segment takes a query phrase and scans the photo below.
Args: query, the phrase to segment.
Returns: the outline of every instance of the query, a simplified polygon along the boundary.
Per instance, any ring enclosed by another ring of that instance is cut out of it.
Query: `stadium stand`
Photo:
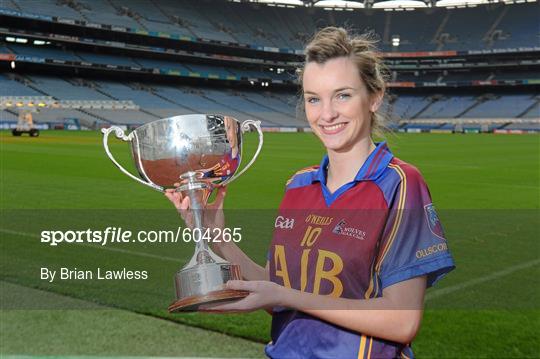
[[[11,53],[27,56],[69,61],[84,61],[96,64],[124,66],[133,67],[156,68],[166,70],[193,72],[204,74],[217,74],[225,77],[231,75],[239,77],[252,78],[266,78],[274,80],[289,80],[289,76],[285,73],[280,74],[270,71],[265,72],[246,69],[234,68],[227,68],[223,66],[213,66],[188,62],[182,64],[177,62],[144,58],[112,55],[100,53],[100,54],[82,51],[70,51],[64,50],[57,46],[42,46],[38,47],[29,45],[7,44],[1,47],[6,49]]]
[[[0,96],[39,96],[44,95],[31,87],[27,84],[4,75],[0,73]]]
[[[390,124],[397,129],[454,130],[459,119],[479,121],[461,128],[504,129],[536,129],[535,121],[540,119],[538,98],[535,91],[540,80],[539,61],[531,47],[538,46],[538,2],[512,5],[492,4],[470,8],[434,8],[411,11],[328,11],[316,9],[268,7],[262,4],[215,1],[203,7],[194,0],[159,0],[147,1],[113,0],[41,0],[39,9],[33,0],[5,0],[0,3],[0,17],[2,9],[65,19],[94,24],[105,24],[108,35],[90,31],[78,34],[79,28],[62,29],[46,28],[41,32],[60,31],[46,45],[36,46],[30,41],[24,44],[8,40],[6,35],[0,42],[0,55],[14,56],[19,62],[40,63],[41,67],[27,67],[29,71],[0,73],[0,96],[51,96],[57,100],[102,101],[132,101],[137,108],[122,109],[96,108],[43,109],[35,116],[36,123],[76,118],[93,127],[111,122],[133,126],[167,116],[197,112],[225,112],[240,119],[255,118],[270,127],[305,127],[306,123],[296,115],[295,75],[293,69],[302,59],[288,55],[301,48],[315,29],[328,25],[352,25],[362,31],[371,30],[377,34],[382,49],[386,51],[394,85],[387,106],[392,118],[403,122]],[[187,49],[190,58],[176,56],[170,50],[178,51],[180,44],[152,39],[173,37],[179,42],[181,36],[196,44],[210,44],[192,51]],[[82,70],[95,66],[116,69],[122,74],[109,79]],[[245,53],[245,58],[232,61],[229,55],[238,56],[234,49],[240,43],[260,52]],[[13,121],[17,114],[15,109],[3,109],[2,120]],[[143,78],[124,72],[121,68],[152,74]],[[124,42],[147,47],[126,51]],[[451,51],[443,54],[421,55],[424,51]],[[109,41],[107,50],[102,52],[98,41]],[[132,38],[122,36],[130,31],[144,37]],[[529,119],[533,122],[513,123],[511,119]],[[61,76],[57,69],[51,64],[62,64]],[[218,86],[213,86],[212,79],[223,80]],[[471,50],[488,50],[488,56]],[[198,61],[198,55],[206,56],[205,61]],[[498,61],[506,62],[505,66],[497,66]],[[95,41],[91,47],[83,41]],[[491,123],[494,118],[506,121]],[[72,32],[82,36],[71,38]],[[398,38],[399,46],[391,45]]]
[[[42,91],[40,92],[58,99],[65,100],[111,100],[108,97],[88,87],[81,83],[80,85],[75,85],[73,80],[58,78],[39,76],[29,77],[35,87]]]
[[[535,102],[530,108],[526,110],[527,111],[520,116],[523,118],[540,118],[540,100],[539,98],[535,98]]]
[[[399,51],[452,50],[465,50],[533,46],[539,30],[535,25],[538,20],[538,3],[529,3],[506,5],[501,3],[478,7],[449,9],[443,8],[418,9],[413,12],[373,12],[335,13],[313,8],[308,12],[301,8],[291,9],[265,7],[259,4],[241,4],[224,1],[214,1],[211,6],[201,7],[197,1],[189,0],[174,1],[156,0],[151,2],[120,0],[73,0],[69,1],[41,0],[39,10],[35,10],[35,0],[12,0],[0,3],[2,8],[65,18],[151,31],[160,31],[183,36],[191,36],[211,40],[238,43],[259,44],[265,46],[299,49],[316,27],[335,24],[362,24],[360,30],[372,30],[381,36],[383,49],[387,51],[397,50],[392,44],[392,37],[400,37]],[[536,32],[531,39],[531,29]],[[259,16],[264,9],[265,16]],[[427,15],[431,21],[425,21]]]
[[[466,118],[516,118],[523,114],[529,107],[533,105],[533,100],[527,95],[506,95],[504,96],[493,96],[480,104],[469,111],[465,112],[462,116]]]
[[[66,60],[69,61],[79,61],[82,59],[70,51],[62,51],[61,49],[55,48],[41,47],[27,46],[15,44],[10,44],[5,46],[13,53],[21,55],[30,56],[34,56],[46,58]]]
[[[453,96],[449,98],[444,97],[433,103],[424,111],[417,117],[422,118],[455,118],[465,113],[467,109],[471,108],[472,105],[476,103],[476,99],[472,97],[466,96]]]
[[[78,12],[73,9],[69,7],[64,5],[60,5],[55,1],[50,0],[44,1],[39,1],[39,8],[35,9],[37,4],[35,0],[17,0],[15,1],[2,1],[2,7],[9,6],[15,10],[25,11],[31,13],[37,13],[41,15],[56,16],[79,20],[84,20]]]
[[[403,95],[398,97],[390,106],[390,110],[391,116],[397,119],[406,119],[415,118],[417,114],[425,108],[430,104],[430,100],[424,97]]]
[[[0,78],[4,89],[16,89],[15,94],[23,96],[42,95],[49,95],[57,99],[70,100],[131,100],[140,107],[140,111],[121,111],[107,110],[88,110],[88,113],[96,116],[96,118],[116,123],[137,124],[167,116],[197,112],[222,112],[226,109],[227,113],[240,119],[255,118],[261,119],[266,126],[304,126],[305,124],[295,119],[294,107],[288,106],[276,97],[267,103],[262,95],[252,92],[223,92],[210,89],[192,88],[175,88],[163,85],[152,85],[136,83],[125,84],[107,81],[93,81],[71,78],[56,78],[40,76],[33,76],[26,78],[39,92],[30,89],[21,85],[15,80],[10,80],[4,77]],[[37,121],[44,120],[50,121],[53,115],[36,118]],[[8,96],[7,92],[1,94]],[[70,111],[69,116],[74,115]]]
[[[128,27],[133,28],[141,28],[140,24],[126,14],[121,15],[117,9],[113,7],[111,3],[105,0],[93,0],[89,1],[85,0],[80,0],[75,3],[80,4],[78,12],[80,18],[88,19],[86,20],[97,23]],[[49,0],[49,2],[54,2],[54,0]],[[64,7],[63,5],[58,7]]]

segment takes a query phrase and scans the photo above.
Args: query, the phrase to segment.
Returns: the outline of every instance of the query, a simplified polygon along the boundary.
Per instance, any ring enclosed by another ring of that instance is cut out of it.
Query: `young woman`
[[[275,225],[274,237],[270,246],[267,266],[263,268],[252,261],[233,243],[223,243],[213,249],[230,262],[240,264],[246,281],[230,281],[227,288],[250,291],[250,295],[240,301],[216,306],[208,309],[217,312],[243,312],[264,308],[272,311],[272,342],[266,346],[266,354],[273,358],[391,358],[412,356],[410,344],[420,328],[425,290],[454,267],[427,187],[416,168],[394,157],[385,143],[373,143],[372,136],[381,126],[378,114],[385,92],[385,84],[381,69],[382,63],[371,41],[362,36],[352,37],[344,29],[331,27],[320,30],[306,48],[306,60],[301,75],[305,114],[313,131],[328,151],[320,165],[301,170],[289,180]],[[167,195],[182,214],[189,206],[189,199],[171,191]],[[225,191],[221,189],[212,208],[221,209]],[[215,225],[223,226],[222,217]]]

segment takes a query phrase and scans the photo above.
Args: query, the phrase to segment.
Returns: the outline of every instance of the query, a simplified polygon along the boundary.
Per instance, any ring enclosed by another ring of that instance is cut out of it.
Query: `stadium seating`
[[[527,118],[536,118],[536,119],[540,118],[540,99],[536,99],[536,102],[520,117]]]
[[[8,52],[28,56],[69,61],[84,61],[97,64],[136,67],[157,68],[163,70],[173,70],[198,73],[203,74],[213,74],[225,76],[233,75],[242,78],[253,78],[279,80],[290,80],[289,75],[284,72],[280,74],[270,71],[263,72],[255,70],[218,66],[214,66],[189,62],[183,63],[145,58],[121,56],[106,54],[102,54],[80,51],[75,52],[71,51],[67,51],[55,46],[39,46],[11,44],[2,46]]]
[[[105,24],[121,26],[131,28],[142,28],[142,26],[129,16],[120,14],[118,10],[111,5],[111,3],[106,0],[78,0],[76,1],[82,5],[79,11],[81,17],[83,17],[88,21],[95,23]],[[49,2],[56,2],[53,0],[45,0]]]
[[[52,109],[48,108],[39,110],[32,115],[34,122],[39,123],[61,123],[72,119],[76,119],[80,121],[87,126],[95,125],[101,123],[105,123],[108,121],[104,121],[92,115],[85,111],[74,110],[60,109]]]
[[[152,121],[159,119],[159,116],[152,115],[141,111],[131,110],[125,110],[121,111],[115,110],[87,110],[88,113],[96,117],[101,118],[109,122],[118,124],[137,125]]]
[[[516,95],[510,94],[500,97],[493,98],[485,101],[463,114],[463,117],[468,118],[515,118],[523,114],[524,111],[534,103],[534,100],[528,95]]]
[[[18,4],[12,0],[6,0],[1,2],[0,3],[0,7],[6,9],[14,11],[20,11],[22,10]]]
[[[63,121],[63,119],[78,116],[85,120],[91,120],[101,119],[115,123],[138,124],[168,116],[191,113],[225,113],[240,119],[260,119],[267,126],[302,126],[306,124],[296,120],[295,115],[294,100],[285,96],[270,96],[266,97],[256,92],[237,91],[233,92],[205,88],[177,87],[155,84],[126,83],[98,80],[86,80],[70,78],[55,78],[47,76],[29,76],[24,78],[33,88],[26,86],[15,80],[0,75],[0,96],[39,96],[48,95],[60,100],[130,100],[140,107],[140,111],[132,110],[119,111],[115,110],[87,110],[84,116],[73,110],[59,110],[48,113],[44,109],[40,115],[36,117],[36,121]]]
[[[293,94],[265,93],[257,91],[234,91],[198,87],[176,86],[160,84],[122,83],[110,81],[73,78],[56,78],[48,76],[31,76],[12,78],[0,75],[0,96],[41,96],[48,95],[60,100],[132,100],[141,110],[78,110],[43,109],[33,117],[38,122],[62,122],[67,119],[75,118],[90,124],[103,122],[136,125],[161,118],[190,113],[221,113],[230,115],[242,120],[250,118],[262,120],[264,126],[280,126],[307,127],[306,122],[296,116],[296,98]],[[404,125],[403,129],[453,129],[455,124],[449,123],[444,124],[430,122],[429,119],[442,119],[463,118],[482,119],[513,118],[540,119],[540,99],[527,94],[443,95],[420,96],[407,94],[399,95],[393,94],[391,103],[387,104],[390,118],[394,120],[421,119],[425,122]],[[14,120],[16,112],[2,111],[2,121]],[[524,128],[517,124],[509,128]],[[499,128],[500,124],[491,126]]]
[[[382,50],[393,51],[459,50],[506,48],[535,45],[538,34],[537,3],[508,5],[499,4],[452,10],[437,8],[407,12],[364,11],[342,12],[317,9],[268,7],[261,4],[239,3],[217,1],[203,8],[193,0],[164,0],[142,1],[120,0],[41,0],[38,9],[34,0],[5,0],[0,2],[2,8],[85,21],[222,41],[245,43],[283,48],[301,48],[315,28],[330,25],[353,24],[359,31],[372,30],[380,37]],[[0,74],[0,96],[51,96],[59,100],[131,100],[140,108],[128,110],[44,110],[35,116],[36,121],[62,121],[67,118],[78,118],[89,123],[109,122],[135,125],[160,118],[187,113],[226,113],[241,119],[259,119],[267,126],[286,126],[303,127],[307,124],[296,116],[296,99],[293,93],[268,91],[258,86],[251,91],[244,89],[226,89],[146,82],[142,84],[131,80],[123,82],[37,75]],[[391,117],[395,119],[426,121],[419,124],[408,124],[402,128],[439,129],[453,129],[454,123],[429,122],[430,120],[459,118],[478,119],[516,118],[539,119],[539,98],[525,92],[512,93],[503,88],[492,93],[464,90],[460,92],[433,86],[433,91],[422,89],[415,92],[395,90],[386,105]],[[132,66],[189,73],[212,74],[252,79],[291,80],[291,74],[259,70],[253,67],[230,66],[168,60],[158,57],[135,57],[67,49],[57,46],[37,46],[0,42],[0,52],[68,61],[85,61],[103,65]],[[397,71],[393,82],[439,83],[478,80],[526,80],[540,76],[533,71],[509,71],[504,67],[491,70],[454,70],[444,74],[439,71]],[[16,112],[2,111],[3,120],[13,120]],[[400,37],[400,47],[391,47],[392,37]],[[506,127],[497,123],[493,128]],[[262,6],[265,16],[260,16]]]
[[[43,94],[28,86],[23,83],[7,77],[1,74],[0,75],[0,96],[43,96]]]
[[[69,2],[78,5],[73,8],[66,5],[67,1],[40,0],[39,11],[35,6],[35,0],[7,0],[0,3],[0,8],[16,10],[91,22],[180,35],[220,41],[254,44],[274,47],[300,49],[315,28],[327,25],[355,25],[360,31],[373,30],[380,36],[382,49],[386,51],[456,50],[509,48],[538,45],[538,14],[538,2],[508,5],[498,4],[468,8],[447,9],[443,8],[419,9],[412,12],[385,12],[380,10],[345,12],[328,12],[321,9],[306,10],[302,8],[288,9],[275,7],[271,8],[264,5],[217,1],[203,8],[194,0],[156,0],[152,1],[106,0],[75,0]],[[400,37],[400,47],[392,47],[392,37]],[[259,8],[265,6],[265,16],[260,16]],[[424,20],[429,16],[429,21]]]
[[[16,121],[18,120],[18,116],[14,113],[9,111],[3,110],[1,110],[0,113],[0,121]]]
[[[467,96],[461,96],[457,95],[450,97],[444,98],[431,104],[428,108],[419,115],[418,118],[453,118],[457,117],[474,104],[476,101],[473,97]]]
[[[33,76],[29,78],[33,81],[33,85],[48,95],[60,100],[110,100],[112,99],[86,86],[78,86],[70,82],[65,79],[40,76]]]
[[[131,100],[141,107],[148,108],[167,108],[171,107],[171,104],[159,97],[152,95],[150,87],[139,84],[137,84],[139,88],[133,84],[133,88],[125,84],[114,82],[96,81],[96,83],[99,87],[101,91],[107,94],[111,97],[118,100]]]
[[[391,116],[397,119],[409,119],[413,118],[423,109],[430,104],[431,101],[426,97],[403,95],[405,96],[399,96],[390,106],[390,112]]]
[[[539,30],[538,25],[538,4],[530,4],[533,6],[508,6],[504,8],[504,15],[496,27],[495,31],[499,31],[500,35],[496,36],[493,47],[500,48],[506,48],[525,47],[538,46],[538,34]],[[531,33],[531,29],[536,32]]]
[[[81,58],[77,56],[71,51],[64,51],[59,48],[52,47],[38,46],[30,46],[14,44],[10,44],[5,46],[7,48],[11,50],[11,52],[19,55],[32,56],[44,58],[48,58],[64,60],[69,61],[81,61]]]
[[[21,10],[30,13],[37,13],[41,15],[47,15],[52,17],[56,16],[71,19],[84,20],[80,13],[73,9],[65,5],[60,5],[58,1],[53,0],[39,1],[39,8],[35,8],[38,3],[34,0],[15,0],[11,2],[15,4],[16,10]],[[0,6],[4,7],[4,3],[9,3],[9,1],[2,1]]]

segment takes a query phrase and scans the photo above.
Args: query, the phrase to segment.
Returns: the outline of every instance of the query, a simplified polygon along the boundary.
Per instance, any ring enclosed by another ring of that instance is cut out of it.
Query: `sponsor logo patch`
[[[334,228],[331,232],[335,234],[342,235],[352,237],[360,240],[364,240],[366,236],[366,232],[357,228],[352,227],[348,227],[346,222],[343,218]]]
[[[294,227],[295,220],[293,219],[288,218],[281,216],[277,216],[275,222],[275,228],[286,229],[293,229]]]
[[[443,230],[438,216],[435,209],[434,205],[431,203],[424,207],[426,218],[430,231],[436,236],[444,240],[445,240]]]

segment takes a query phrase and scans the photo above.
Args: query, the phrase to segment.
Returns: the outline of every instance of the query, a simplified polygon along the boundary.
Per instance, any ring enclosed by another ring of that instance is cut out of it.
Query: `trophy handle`
[[[161,192],[163,192],[164,188],[153,183],[142,180],[138,178],[129,172],[120,165],[115,159],[109,149],[108,144],[108,137],[113,131],[116,138],[120,139],[127,142],[131,142],[134,137],[133,132],[126,136],[123,130],[116,126],[112,126],[108,128],[102,128],[101,131],[103,134],[103,144],[106,153],[109,158],[119,170],[129,177],[142,184]],[[138,155],[139,165],[142,169],[142,165],[140,161],[140,155]],[[146,175],[143,169],[142,171],[146,178]],[[137,145],[138,147],[138,140]]]
[[[251,124],[256,128],[259,138],[259,142],[258,147],[254,155],[248,164],[240,171],[236,173],[230,178],[219,185],[224,186],[230,183],[235,180],[247,170],[254,162],[257,158],[262,148],[263,142],[263,135],[261,127],[261,121],[257,120],[247,120],[241,123],[242,134],[243,133],[249,130]]]

